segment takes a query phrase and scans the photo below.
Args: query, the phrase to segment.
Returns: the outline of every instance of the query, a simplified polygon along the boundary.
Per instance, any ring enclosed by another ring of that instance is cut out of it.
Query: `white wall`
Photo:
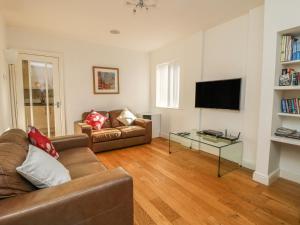
[[[73,133],[73,122],[80,119],[82,112],[93,109],[100,110],[106,110],[119,109],[124,107],[128,107],[136,112],[143,112],[149,110],[149,62],[148,55],[145,53],[110,47],[59,37],[52,35],[16,28],[10,28],[7,30],[8,36],[7,41],[10,48],[33,50],[48,51],[62,53],[64,57],[65,99],[65,105],[67,133]],[[120,69],[120,95],[93,95],[92,66],[117,67]]]
[[[206,109],[201,109],[201,114],[200,129],[206,129],[227,130],[236,136],[241,131],[243,142],[243,166],[253,169],[255,169],[257,136],[259,105],[259,97],[260,93],[259,89],[261,72],[263,21],[263,7],[262,6],[252,10],[247,14],[225,23],[210,29],[205,32],[204,50],[203,71],[202,80],[212,80],[238,78],[242,78],[241,111]],[[206,149],[211,152],[209,148]]]
[[[199,129],[199,110],[194,107],[195,101],[195,83],[201,78],[202,64],[202,51],[203,33],[200,32],[188,38],[176,42],[150,53],[150,63],[151,85],[151,107],[152,111],[161,113],[162,118],[161,127],[161,136],[168,137],[169,131],[179,131],[193,129]],[[155,93],[156,71],[156,65],[172,60],[178,60],[181,67],[180,84],[180,109],[171,109],[155,108],[156,95]]]
[[[8,90],[9,85],[7,69],[7,64],[6,64],[3,52],[6,47],[6,29],[5,22],[0,13],[0,133],[9,128],[11,124],[10,110],[9,97],[9,88]]]
[[[262,51],[263,29],[263,7],[259,7],[252,10],[247,14],[213,28],[172,44],[161,49],[155,51],[150,54],[151,82],[151,106],[153,110],[162,114],[162,136],[167,136],[169,131],[196,129],[208,129],[206,128],[221,130],[227,129],[234,133],[242,132],[244,143],[244,155],[243,162],[244,166],[255,169],[259,104]],[[194,107],[195,97],[195,82],[202,80],[210,80],[235,78],[242,77],[243,81],[242,107],[241,111],[236,111],[205,109],[199,110]],[[155,71],[156,65],[175,59],[179,59],[182,68],[181,77],[181,102],[179,110],[167,109],[160,109],[155,107]],[[202,145],[201,148],[210,152],[211,150]]]
[[[275,66],[278,59],[276,55],[278,32],[284,30],[300,26],[300,13],[299,15],[300,4],[300,0],[265,0],[264,38],[263,63],[261,90],[261,98],[260,113],[258,137],[258,150],[256,171],[254,175],[254,179],[265,184],[269,184],[278,174],[285,178],[291,179],[300,183],[300,153],[299,148],[291,148],[286,145],[283,145],[280,150],[277,145],[270,143],[270,136],[272,132],[272,116],[274,92],[273,90],[276,70]]]

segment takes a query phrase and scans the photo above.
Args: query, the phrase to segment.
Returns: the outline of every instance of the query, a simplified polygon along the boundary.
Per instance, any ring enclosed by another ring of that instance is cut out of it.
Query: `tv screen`
[[[224,80],[200,82],[196,83],[196,90],[195,107],[200,108],[210,108],[221,109],[240,110],[240,100],[241,82],[241,78],[237,79]]]

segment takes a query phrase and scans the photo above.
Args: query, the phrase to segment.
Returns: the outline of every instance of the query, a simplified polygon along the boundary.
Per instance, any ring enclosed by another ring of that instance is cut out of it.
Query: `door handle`
[[[59,108],[60,108],[60,102],[58,100],[56,103],[56,107]]]

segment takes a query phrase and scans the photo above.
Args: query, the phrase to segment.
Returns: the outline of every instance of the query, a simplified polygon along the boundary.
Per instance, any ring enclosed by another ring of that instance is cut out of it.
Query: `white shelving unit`
[[[272,136],[271,139],[274,142],[282,143],[291,145],[300,146],[300,140],[289,138],[282,137],[276,136]]]
[[[297,118],[300,118],[300,114],[296,114],[284,113],[279,113],[276,115],[280,116],[291,117]]]
[[[300,140],[294,139],[275,136],[274,134],[277,128],[282,127],[300,130],[300,114],[296,114],[284,113],[281,110],[281,102],[282,98],[300,98],[300,86],[279,86],[279,79],[282,69],[291,68],[295,69],[295,71],[300,72],[300,60],[297,60],[285,62],[280,61],[281,55],[280,57],[281,51],[281,35],[291,35],[296,37],[300,37],[300,27],[299,29],[295,29],[283,32],[279,34],[278,43],[276,70],[274,88],[274,99],[272,119],[272,135],[270,141],[273,143],[272,148],[277,149],[275,150],[281,151],[290,148],[294,149],[296,148],[291,146],[300,146]]]
[[[300,60],[295,60],[291,61],[281,62],[282,65],[289,65],[296,64],[300,64]]]
[[[300,85],[298,86],[276,86],[275,85],[274,90],[281,91],[297,90],[300,90]]]

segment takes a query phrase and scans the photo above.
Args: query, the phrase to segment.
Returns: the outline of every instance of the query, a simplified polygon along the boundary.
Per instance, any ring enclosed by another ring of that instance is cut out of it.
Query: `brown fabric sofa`
[[[72,179],[70,182],[54,187],[38,190],[16,173],[15,168],[21,164],[25,159],[28,148],[28,142],[26,133],[23,130],[13,129],[0,136],[0,196],[11,196],[0,200],[0,225],[99,225],[133,225],[133,186],[132,179],[121,167],[113,170],[107,170],[88,147],[89,139],[87,135],[67,136],[53,139],[53,143],[60,155],[59,160],[70,172]]]
[[[151,120],[137,118],[131,126],[126,126],[117,120],[117,117],[121,114],[122,110],[115,110],[110,112],[104,111],[99,111],[97,112],[109,118],[105,123],[103,127],[100,131],[93,130],[91,126],[83,122],[89,113],[90,112],[84,112],[82,115],[82,120],[75,122],[74,126],[75,130],[75,134],[81,134],[83,133],[89,135],[89,146],[95,153],[110,150],[143,144],[151,143],[152,137],[152,124]]]

